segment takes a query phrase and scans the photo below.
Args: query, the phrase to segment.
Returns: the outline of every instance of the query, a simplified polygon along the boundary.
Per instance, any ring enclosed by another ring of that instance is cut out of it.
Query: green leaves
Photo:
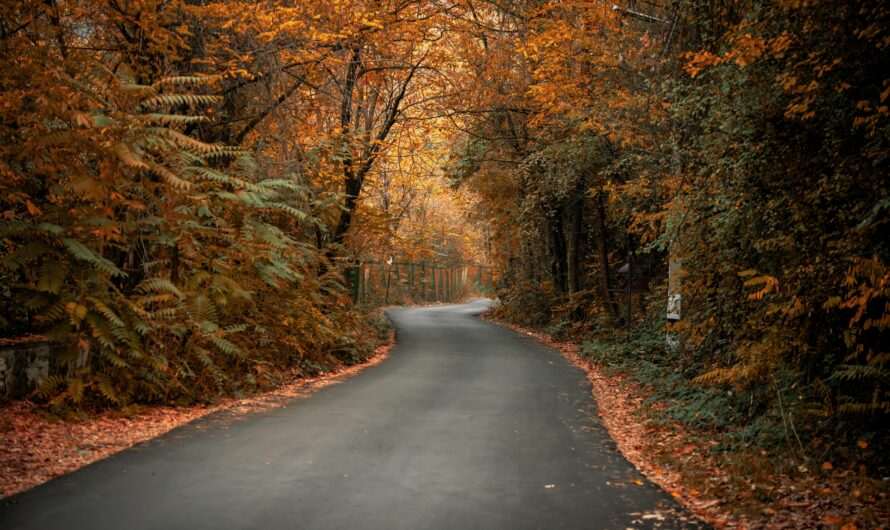
[[[67,238],[61,238],[61,241],[66,249],[73,257],[86,262],[94,266],[100,271],[113,277],[125,278],[128,275],[122,271],[110,261],[95,252],[75,239]]]

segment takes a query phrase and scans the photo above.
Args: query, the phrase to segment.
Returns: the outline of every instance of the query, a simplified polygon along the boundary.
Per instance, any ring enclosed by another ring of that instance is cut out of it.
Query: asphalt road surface
[[[396,326],[398,341],[389,358],[349,379],[277,409],[240,416],[223,413],[211,415],[80,470],[0,502],[0,529],[213,529],[236,528],[275,529],[578,528],[601,529],[656,528],[699,528],[672,498],[644,479],[621,455],[599,422],[584,373],[535,340],[477,319],[488,303],[482,300],[461,305],[395,309],[389,313]]]

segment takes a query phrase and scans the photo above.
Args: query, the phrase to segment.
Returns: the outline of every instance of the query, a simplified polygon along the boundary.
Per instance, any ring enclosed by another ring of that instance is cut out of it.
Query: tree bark
[[[601,189],[596,195],[595,219],[596,225],[596,244],[599,257],[598,276],[600,289],[604,307],[609,314],[613,316],[617,315],[617,308],[612,298],[610,290],[611,286],[609,271],[609,267],[608,254],[609,254],[606,223],[605,200],[604,193]]]
[[[580,281],[580,256],[581,252],[580,245],[583,228],[583,213],[585,188],[583,179],[581,179],[576,187],[572,205],[570,206],[569,215],[569,229],[566,248],[567,268],[567,285],[569,294],[573,295],[581,290]]]
[[[551,232],[551,271],[556,286],[559,292],[565,293],[567,289],[566,282],[566,253],[565,236],[563,222],[563,213],[560,208],[554,215],[550,224]]]
[[[355,161],[352,157],[348,157],[343,163],[345,200],[343,209],[340,214],[333,236],[333,242],[341,245],[351,225],[365,177],[373,166],[380,154],[380,149],[397,120],[402,102],[413,77],[420,65],[419,63],[412,66],[394,98],[386,108],[384,121],[373,141],[369,141],[359,161]],[[362,73],[358,68],[358,63],[361,59],[357,50],[348,69],[344,95],[344,104],[341,108],[341,124],[344,133],[349,132],[351,117],[352,96],[356,82]],[[370,116],[365,128],[370,133],[371,125],[370,120],[374,118]],[[356,64],[354,72],[352,64]]]

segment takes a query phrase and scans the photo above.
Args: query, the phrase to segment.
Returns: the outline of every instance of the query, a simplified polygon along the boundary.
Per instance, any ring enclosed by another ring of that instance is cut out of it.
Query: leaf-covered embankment
[[[46,407],[24,400],[11,401],[0,405],[0,498],[10,496],[87,465],[212,413],[225,413],[224,421],[236,421],[239,416],[247,413],[285,406],[292,400],[303,397],[325,386],[339,383],[362,369],[384,361],[395,340],[394,331],[390,329],[383,339],[375,342],[375,347],[361,363],[337,368],[314,376],[304,376],[296,373],[273,389],[256,393],[243,399],[223,398],[213,404],[181,407],[157,406],[132,406],[119,410],[107,410],[103,412],[73,414],[63,419],[50,413]]]
[[[592,356],[589,342],[585,346],[580,336],[554,336],[543,331],[532,331],[503,320],[496,310],[485,315],[486,319],[534,337],[559,351],[569,360],[584,370],[591,384],[599,416],[624,456],[651,480],[658,484],[698,517],[717,528],[738,528],[805,529],[814,527],[880,528],[890,514],[890,490],[885,479],[875,478],[856,465],[836,466],[830,462],[775,461],[773,456],[756,447],[730,448],[725,445],[724,434],[701,424],[696,425],[681,421],[676,415],[704,396],[693,396],[694,390],[672,383],[663,368],[659,378],[653,378],[653,367],[639,365],[631,358]],[[859,440],[856,447],[862,453],[857,460],[866,460],[875,451],[863,440]],[[682,399],[672,399],[672,395],[684,395]],[[692,410],[693,416],[702,411]]]

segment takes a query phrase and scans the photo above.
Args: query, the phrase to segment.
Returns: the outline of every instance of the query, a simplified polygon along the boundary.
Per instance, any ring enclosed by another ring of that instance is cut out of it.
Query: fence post
[[[359,294],[360,268],[358,267],[354,267],[349,271],[351,272],[350,276],[352,281],[352,290],[353,300],[354,304],[357,304],[359,299]]]
[[[457,274],[458,270],[454,267],[451,271],[452,282],[451,295],[451,301],[454,302],[457,300],[458,294],[458,289]]]
[[[362,305],[366,302],[366,285],[365,278],[364,263],[360,263],[359,268],[359,278],[361,295],[360,296]]]

